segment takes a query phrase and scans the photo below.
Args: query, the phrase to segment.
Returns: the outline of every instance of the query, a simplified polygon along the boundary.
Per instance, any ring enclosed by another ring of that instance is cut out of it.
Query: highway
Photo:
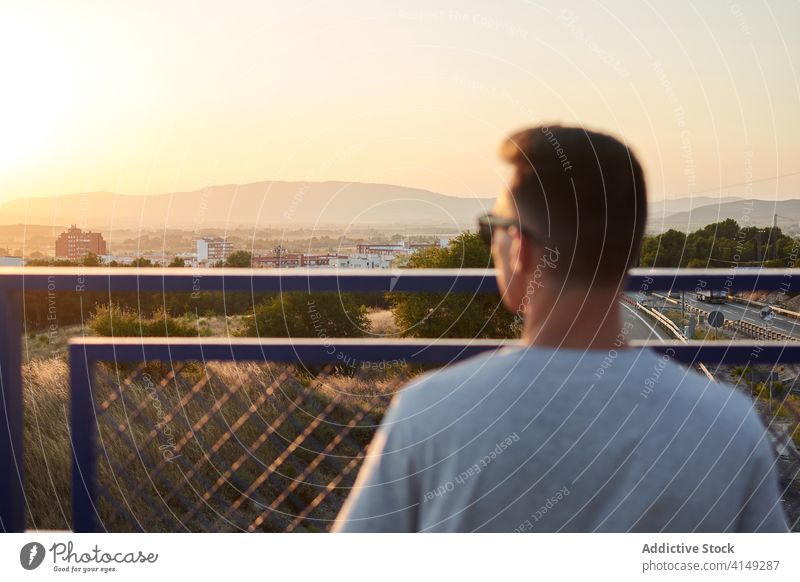
[[[730,301],[724,304],[712,304],[696,300],[693,293],[686,292],[685,297],[686,305],[691,305],[709,312],[716,310],[721,311],[727,320],[739,321],[740,320],[759,325],[764,326],[765,322],[761,319],[760,315],[761,307],[756,305],[747,306],[746,304],[734,302]],[[800,337],[800,320],[796,320],[790,317],[777,315],[769,323],[769,328],[793,336]],[[676,303],[673,308],[680,309],[680,300]]]
[[[628,322],[631,330],[626,335],[626,340],[651,340],[672,341],[676,340],[668,332],[657,325],[655,321],[635,309],[625,302],[620,302],[623,323]],[[763,326],[764,322],[760,316],[760,306],[729,302],[722,304],[713,304],[697,301],[693,293],[687,292],[685,296],[686,305],[696,307],[708,312],[716,310],[721,311],[727,320],[737,321],[742,320]],[[800,337],[800,321],[789,317],[777,315],[770,322],[770,328],[793,336]],[[680,300],[675,304],[662,300],[663,294],[657,292],[652,296],[653,302],[653,307],[660,307],[666,303],[668,308],[680,310]]]
[[[629,322],[631,326],[626,336],[626,340],[668,340],[676,338],[670,338],[668,332],[658,327],[654,320],[645,316],[626,303],[620,302],[623,323]]]

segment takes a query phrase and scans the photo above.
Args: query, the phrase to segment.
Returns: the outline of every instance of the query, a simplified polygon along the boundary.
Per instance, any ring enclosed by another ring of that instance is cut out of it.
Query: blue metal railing
[[[21,348],[24,291],[86,292],[144,292],[183,293],[242,291],[255,293],[288,291],[497,293],[493,271],[480,269],[355,271],[314,269],[308,270],[46,268],[0,268],[0,390],[0,527],[5,531],[24,531],[25,525]],[[75,528],[80,531],[95,529],[94,485],[96,481],[94,439],[94,407],[91,373],[97,361],[190,360],[248,360],[320,363],[331,361],[322,339],[287,340],[194,338],[190,339],[90,338],[70,342],[72,427],[80,426],[83,430],[71,432],[74,455],[73,486]],[[635,269],[625,288],[631,292],[719,288],[731,291],[779,290],[785,293],[800,292],[800,270],[778,269],[655,270]],[[335,340],[360,357],[375,359],[404,357],[408,362],[451,362],[503,344],[492,340]],[[672,349],[671,356],[686,363],[704,362],[748,363],[758,346],[758,363],[800,362],[800,346],[774,342],[747,342],[713,343],[691,342],[680,344],[645,344],[657,350]]]

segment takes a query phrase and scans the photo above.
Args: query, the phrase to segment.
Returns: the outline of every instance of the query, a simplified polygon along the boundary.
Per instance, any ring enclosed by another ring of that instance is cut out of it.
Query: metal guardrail
[[[687,343],[688,341],[681,329],[671,320],[658,311],[644,306],[640,302],[623,295],[623,300],[632,305],[639,311],[643,311],[653,318],[678,341],[682,343]],[[702,373],[712,382],[716,382],[713,376],[704,363],[698,363],[697,366]]]
[[[391,270],[374,272],[313,269],[265,270],[235,269],[178,269],[140,268],[0,268],[0,467],[0,527],[5,531],[23,531],[25,527],[22,382],[21,373],[21,340],[23,329],[23,292],[46,291],[81,293],[100,291],[111,293],[130,291],[168,293],[210,291],[282,292],[289,291],[497,293],[493,271],[478,269],[446,270]],[[77,529],[90,529],[92,517],[85,515],[92,502],[92,477],[86,469],[92,467],[94,425],[74,424],[92,417],[96,403],[90,401],[92,382],[90,373],[95,363],[108,355],[115,362],[125,353],[128,359],[140,361],[149,357],[167,358],[173,362],[198,355],[202,361],[213,360],[247,359],[248,354],[264,359],[265,339],[240,343],[225,340],[220,344],[208,339],[192,341],[171,339],[127,340],[117,339],[75,341],[71,347],[73,391],[72,412],[73,432],[76,496],[75,520]],[[780,289],[784,292],[800,292],[800,271],[784,269],[682,271],[673,269],[634,269],[627,283],[627,291],[672,290],[694,290],[698,288],[724,288],[743,291]],[[708,362],[745,363],[752,360],[753,349],[758,346],[758,361],[762,363],[800,361],[800,346],[773,342],[714,345],[690,343],[671,346],[671,356],[687,363],[699,361]],[[451,357],[491,348],[471,340],[419,352],[421,357]],[[277,343],[270,346],[270,358],[280,352],[296,361],[303,355],[312,359],[319,354],[321,340],[300,348],[296,340],[281,348]],[[412,343],[390,344],[383,340],[377,340],[362,347],[376,358],[396,357],[398,350],[421,349]],[[658,351],[671,344],[652,345]]]

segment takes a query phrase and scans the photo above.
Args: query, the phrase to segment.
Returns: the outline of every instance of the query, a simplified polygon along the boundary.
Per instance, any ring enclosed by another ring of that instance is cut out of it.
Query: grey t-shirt
[[[705,377],[649,350],[629,349],[614,351],[514,347],[479,356],[420,376],[397,394],[368,452],[368,456],[333,530],[346,532],[475,531],[573,531],[656,532],[787,531],[787,527],[779,497],[774,456],[769,438],[749,399],[731,387],[710,382]]]

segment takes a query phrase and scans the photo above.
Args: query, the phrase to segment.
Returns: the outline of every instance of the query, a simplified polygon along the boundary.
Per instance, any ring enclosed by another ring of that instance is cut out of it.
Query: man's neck
[[[522,336],[523,343],[534,346],[600,350],[625,348],[625,338],[621,334],[622,325],[620,308],[617,290],[613,288],[573,289],[554,285],[549,288],[537,289],[537,295],[527,306]]]

